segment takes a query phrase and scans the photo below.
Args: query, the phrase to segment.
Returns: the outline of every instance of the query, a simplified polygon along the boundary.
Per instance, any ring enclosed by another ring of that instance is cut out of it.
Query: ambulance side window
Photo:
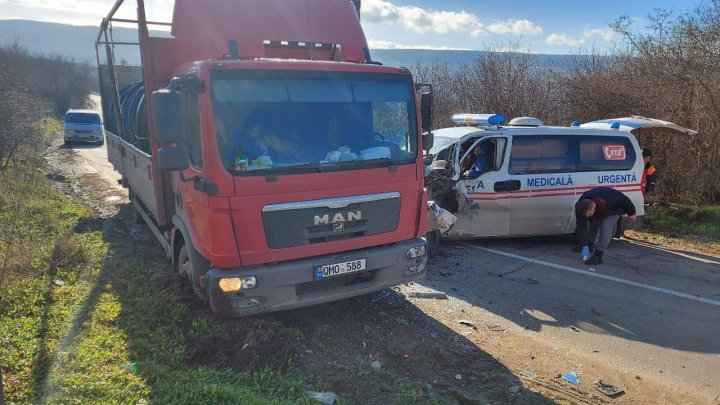
[[[619,171],[632,169],[635,163],[637,157],[633,146],[630,140],[624,137],[600,136],[577,136],[578,148],[578,153],[577,172],[604,171]]]
[[[575,171],[575,157],[572,137],[548,136],[530,136],[524,137],[516,136],[513,140],[510,159],[509,173],[518,175],[527,174],[556,173],[566,173]]]
[[[461,159],[460,166],[464,178],[476,178],[485,173],[499,170],[502,166],[504,159],[505,149],[507,142],[507,138],[487,138],[480,141],[473,139],[465,142],[461,147]]]

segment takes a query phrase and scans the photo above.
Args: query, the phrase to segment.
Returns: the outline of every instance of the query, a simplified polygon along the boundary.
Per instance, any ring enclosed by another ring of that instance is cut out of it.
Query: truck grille
[[[264,207],[262,214],[263,225],[268,246],[275,249],[336,241],[391,232],[397,229],[400,212],[400,193],[383,193],[377,194],[306,201],[271,205]]]

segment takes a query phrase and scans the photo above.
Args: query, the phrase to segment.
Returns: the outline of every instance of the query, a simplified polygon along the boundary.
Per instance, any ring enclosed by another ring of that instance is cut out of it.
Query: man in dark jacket
[[[636,220],[636,209],[630,199],[622,193],[612,188],[601,187],[592,189],[583,193],[575,207],[577,225],[576,234],[577,240],[582,247],[583,260],[589,265],[602,264],[602,256],[613,236],[616,223],[624,213],[632,223]],[[590,258],[590,245],[595,248],[594,254]]]

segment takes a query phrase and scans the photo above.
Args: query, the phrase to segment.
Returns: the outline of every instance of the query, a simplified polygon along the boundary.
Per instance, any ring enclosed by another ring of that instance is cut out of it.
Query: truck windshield
[[[282,76],[253,76],[251,72],[233,72],[221,71],[211,75],[214,121],[220,155],[226,168],[236,174],[257,174],[271,172],[295,172],[343,170],[414,163],[417,155],[417,132],[411,81],[406,77],[401,78],[360,75],[290,74],[284,72]]]

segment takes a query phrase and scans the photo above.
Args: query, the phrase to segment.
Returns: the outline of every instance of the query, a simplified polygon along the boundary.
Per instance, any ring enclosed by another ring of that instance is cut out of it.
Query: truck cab
[[[423,187],[422,147],[424,127],[413,79],[408,69],[383,66],[371,60],[353,2],[344,0],[300,1],[218,1],[209,9],[193,1],[179,0],[175,5],[171,38],[152,38],[141,27],[140,42],[143,58],[143,98],[147,111],[146,132],[150,135],[146,150],[118,135],[118,128],[109,128],[109,156],[131,191],[131,200],[140,219],[151,227],[178,271],[189,277],[198,296],[218,314],[245,315],[323,303],[375,291],[424,276],[426,263],[425,234],[426,197]],[[122,99],[106,85],[102,104],[111,115],[122,116]],[[140,26],[145,25],[139,8]]]

